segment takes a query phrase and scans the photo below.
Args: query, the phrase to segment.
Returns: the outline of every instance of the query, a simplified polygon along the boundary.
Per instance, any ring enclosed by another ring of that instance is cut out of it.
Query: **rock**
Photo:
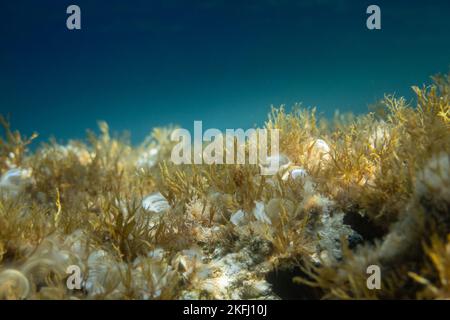
[[[196,248],[189,249],[183,250],[175,256],[175,257],[172,261],[172,267],[180,273],[186,278],[190,276],[195,273],[197,278],[204,279],[209,273],[209,268],[203,264],[203,255],[201,251]]]
[[[331,216],[328,211],[324,211],[321,217],[320,225],[317,229],[318,241],[318,250],[322,259],[326,262],[338,261],[338,260],[342,259],[342,247],[341,238],[349,239],[351,237],[357,238],[356,232],[343,223],[344,213],[338,212],[334,212]],[[326,255],[327,259],[322,258]]]
[[[349,235],[347,238],[349,248],[352,249],[356,248],[356,247],[364,242],[364,241],[363,237],[359,234],[355,232],[355,233]]]
[[[271,294],[271,287],[269,283],[267,281],[263,280],[247,280],[243,282],[242,297],[240,298],[247,299],[252,299],[257,298],[262,296],[266,296]]]
[[[240,299],[249,298],[250,295],[255,298],[270,294],[270,285],[262,279],[255,279],[255,264],[254,253],[246,247],[239,252],[226,254],[226,255],[213,260],[209,263],[209,267],[213,274],[202,282],[200,289],[207,291],[212,299]],[[245,281],[247,285],[243,285]]]

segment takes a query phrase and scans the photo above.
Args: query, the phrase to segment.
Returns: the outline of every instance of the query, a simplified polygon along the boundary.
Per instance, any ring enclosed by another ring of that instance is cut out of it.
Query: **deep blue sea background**
[[[450,64],[450,0],[402,0],[376,1],[354,0],[235,0],[196,1],[192,0],[70,0],[1,0],[0,5],[0,113],[9,116],[13,126],[28,135],[37,130],[41,142],[54,135],[60,142],[72,138],[84,138],[86,128],[96,129],[96,120],[106,120],[114,132],[129,130],[134,143],[140,142],[155,126],[175,124],[191,129],[194,120],[203,120],[203,127],[230,128],[246,128],[263,124],[271,105],[302,103],[306,106],[315,106],[326,116],[331,116],[336,109],[358,113],[366,112],[368,105],[383,97],[384,93],[393,93],[411,98],[410,85],[429,83],[429,75],[448,72]],[[80,5],[82,14],[82,31],[69,31],[66,27],[66,7],[71,4]],[[366,27],[366,7],[371,4],[380,5],[382,14],[382,31],[369,31]]]

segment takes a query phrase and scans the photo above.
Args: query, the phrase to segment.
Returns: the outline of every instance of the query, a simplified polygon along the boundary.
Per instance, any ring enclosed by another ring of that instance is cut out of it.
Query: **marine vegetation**
[[[450,299],[450,74],[435,76],[431,85],[413,88],[416,98],[410,102],[388,94],[365,115],[335,113],[333,120],[318,116],[317,110],[296,105],[289,113],[284,107],[273,108],[264,127],[268,129],[279,129],[282,166],[274,176],[263,176],[259,165],[175,165],[169,159],[174,144],[169,138],[175,127],[156,128],[141,145],[131,145],[126,135],[112,135],[107,124],[99,121],[99,132],[90,131],[84,141],[72,141],[62,144],[52,140],[30,148],[36,135],[25,137],[12,129],[6,118],[0,118],[4,130],[0,144],[0,299],[395,299]],[[374,265],[381,269],[381,285],[379,289],[369,288],[367,268]],[[71,266],[79,267],[80,286],[70,286],[73,276]]]

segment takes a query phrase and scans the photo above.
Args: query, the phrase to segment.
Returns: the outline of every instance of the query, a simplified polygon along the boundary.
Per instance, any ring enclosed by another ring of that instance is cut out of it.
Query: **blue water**
[[[10,116],[13,126],[27,134],[37,131],[42,142],[53,135],[62,141],[72,138],[84,138],[86,128],[96,128],[96,120],[106,120],[114,131],[130,130],[133,142],[140,142],[153,127],[173,123],[191,129],[194,120],[203,120],[204,127],[231,128],[246,128],[262,124],[271,105],[301,103],[305,106],[315,106],[325,115],[331,115],[335,109],[359,113],[367,111],[367,106],[390,92],[411,97],[410,85],[429,82],[429,76],[438,72],[448,72],[450,64],[450,0],[406,1],[307,0],[303,1],[263,0],[244,1],[120,0],[99,1],[87,0],[2,0],[0,4],[0,113]],[[66,7],[71,4],[80,5],[82,13],[82,31],[69,31],[66,27]],[[382,30],[370,31],[366,28],[366,7],[371,4],[379,4],[382,12]]]

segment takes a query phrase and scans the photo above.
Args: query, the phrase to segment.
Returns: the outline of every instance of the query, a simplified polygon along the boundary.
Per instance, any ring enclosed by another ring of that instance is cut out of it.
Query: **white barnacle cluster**
[[[416,184],[416,193],[420,195],[427,195],[434,198],[446,201],[449,201],[450,197],[450,155],[446,153],[440,153],[431,157],[431,158],[425,166],[423,170],[419,172]]]
[[[242,248],[239,252],[226,253],[223,248],[215,248],[214,253],[210,256],[210,261],[196,266],[198,271],[195,278],[195,287],[182,293],[181,297],[185,299],[198,299],[202,297],[212,299],[253,299],[264,298],[268,299],[273,298],[270,284],[267,283],[263,275],[269,270],[263,269],[269,267],[265,265],[258,264],[258,253],[247,247]],[[200,261],[197,257],[196,262]]]

